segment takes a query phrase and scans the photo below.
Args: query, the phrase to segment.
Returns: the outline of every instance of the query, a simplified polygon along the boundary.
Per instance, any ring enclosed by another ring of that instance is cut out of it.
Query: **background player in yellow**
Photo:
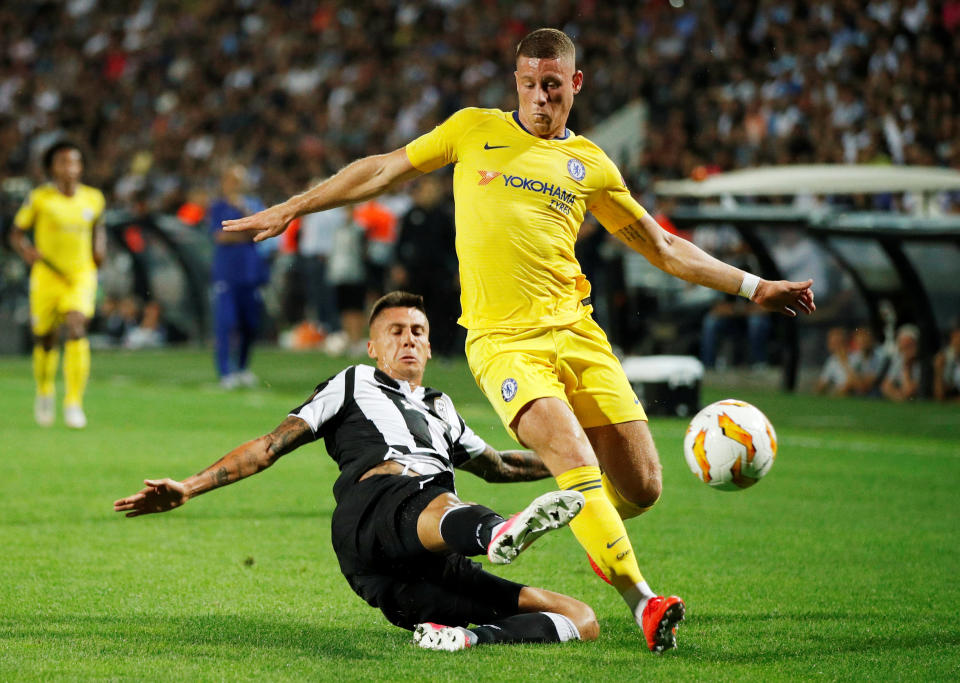
[[[33,367],[37,390],[34,408],[35,420],[42,426],[51,426],[55,419],[55,378],[59,360],[57,344],[61,324],[64,329],[64,378],[65,382],[64,419],[68,427],[83,428],[87,422],[82,403],[90,368],[90,350],[86,329],[95,309],[97,269],[104,259],[106,238],[102,223],[105,200],[100,190],[79,183],[84,169],[81,149],[70,141],[61,141],[53,144],[44,154],[43,166],[51,181],[32,190],[15,216],[11,240],[12,247],[30,267],[30,305],[32,332],[34,336]],[[26,238],[26,232],[33,230],[33,243]]]
[[[570,526],[599,573],[618,590],[654,652],[676,646],[676,628],[686,610],[681,598],[657,596],[641,575],[623,520],[643,513],[660,498],[662,479],[658,455],[644,414],[604,334],[591,318],[590,289],[572,249],[586,211],[590,211],[607,230],[662,270],[685,280],[750,299],[765,309],[791,315],[815,310],[811,282],[768,281],[718,261],[689,242],[664,231],[631,196],[615,166],[598,147],[565,127],[575,97],[584,85],[584,74],[576,69],[574,45],[566,35],[554,29],[540,29],[526,36],[517,47],[515,75],[519,110],[464,109],[402,149],[357,160],[317,186],[252,216],[224,223],[226,230],[257,230],[257,241],[279,234],[297,216],[367,199],[417,176],[452,162],[462,294],[460,323],[468,329],[466,352],[472,373],[507,427],[521,443],[537,453],[563,488],[580,490],[587,504]],[[648,557],[668,545],[646,538],[641,546]]]

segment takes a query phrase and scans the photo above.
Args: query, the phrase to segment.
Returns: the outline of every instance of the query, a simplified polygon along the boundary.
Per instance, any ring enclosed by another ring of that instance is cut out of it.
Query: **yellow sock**
[[[64,348],[64,363],[65,395],[64,404],[69,405],[81,405],[90,370],[90,346],[87,338],[66,341]]]
[[[585,496],[586,503],[583,509],[569,524],[577,539],[611,583],[622,593],[644,581],[637,564],[632,547],[622,520],[605,493],[601,481],[601,472],[598,466],[585,466],[566,471],[556,478],[560,488],[580,491]]]
[[[37,394],[48,396],[55,394],[55,379],[59,361],[59,350],[55,347],[49,350],[45,350],[42,345],[36,344],[33,349],[33,371],[37,389]]]
[[[629,519],[640,515],[652,508],[656,503],[659,498],[648,505],[644,506],[637,505],[625,499],[615,487],[604,472],[602,476],[602,484],[604,492],[620,516],[624,520]]]

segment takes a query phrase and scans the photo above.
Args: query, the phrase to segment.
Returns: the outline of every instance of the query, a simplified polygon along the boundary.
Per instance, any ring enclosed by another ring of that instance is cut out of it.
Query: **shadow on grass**
[[[262,507],[226,510],[222,508],[214,508],[204,509],[195,506],[187,512],[175,514],[141,516],[135,523],[152,523],[152,520],[163,520],[163,525],[170,525],[172,520],[191,522],[216,520],[236,522],[240,524],[258,521],[291,520],[316,520],[323,523],[319,528],[328,529],[332,513],[332,509],[320,509],[314,510],[271,508]],[[131,523],[123,514],[112,511],[107,505],[102,505],[98,511],[71,511],[67,521],[60,510],[35,510],[25,509],[16,511],[3,520],[3,526],[10,527],[55,524],[59,525],[99,523],[117,521]]]
[[[946,650],[960,646],[960,626],[941,622],[915,623],[898,629],[892,626],[886,614],[835,611],[811,611],[792,613],[769,612],[753,614],[737,613],[689,614],[678,632],[679,649],[665,653],[662,662],[666,665],[671,659],[694,660],[702,664],[734,665],[772,664],[786,661],[813,662],[844,655],[867,655],[866,661],[890,658],[890,653],[896,652],[903,656],[911,651]],[[606,638],[612,647],[596,652],[584,648],[576,653],[578,660],[610,659],[618,654],[629,654],[632,649],[647,650],[631,624],[615,620],[601,619],[601,639]]]
[[[256,657],[268,650],[281,657],[320,657],[351,660],[374,660],[383,658],[385,644],[406,641],[407,635],[383,621],[382,625],[342,627],[317,625],[230,615],[198,615],[182,617],[136,616],[119,617],[76,615],[65,615],[57,618],[44,617],[33,623],[0,621],[0,639],[15,647],[18,640],[26,644],[41,642],[54,649],[71,650],[95,650],[100,657],[113,655],[154,657],[173,654],[202,657],[231,654],[235,658]]]

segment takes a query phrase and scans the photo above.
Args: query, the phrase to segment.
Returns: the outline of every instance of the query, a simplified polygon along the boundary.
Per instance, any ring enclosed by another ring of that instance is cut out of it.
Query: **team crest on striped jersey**
[[[585,176],[585,167],[582,161],[575,158],[570,158],[567,163],[567,170],[571,177],[578,181],[582,181]]]
[[[509,402],[515,397],[518,387],[517,381],[512,378],[506,378],[501,385],[501,394],[504,401]]]
[[[449,421],[447,413],[447,406],[444,397],[440,396],[435,399],[433,403],[433,407],[438,416],[445,421]]]
[[[501,175],[501,172],[494,171],[478,170],[478,172],[481,176],[481,179],[478,184],[481,185],[486,185]]]

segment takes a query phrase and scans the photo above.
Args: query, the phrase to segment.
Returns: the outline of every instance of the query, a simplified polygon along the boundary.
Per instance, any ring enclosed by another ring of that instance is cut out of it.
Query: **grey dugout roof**
[[[656,194],[665,196],[700,198],[727,196],[785,196],[803,194],[827,195],[850,194],[873,194],[891,192],[909,192],[928,193],[941,191],[960,190],[960,171],[936,167],[882,166],[876,165],[833,165],[821,164],[749,168],[710,176],[703,180],[666,180],[657,182],[654,187]]]
[[[882,328],[881,303],[891,301],[899,321],[916,321],[923,335],[921,354],[928,362],[939,344],[939,326],[928,286],[935,270],[930,263],[914,263],[910,257],[910,245],[923,242],[937,249],[938,270],[950,269],[957,259],[960,242],[960,215],[924,216],[877,212],[853,212],[827,205],[806,210],[792,206],[736,202],[734,198],[784,197],[800,195],[851,195],[893,193],[917,193],[923,195],[925,208],[929,209],[931,196],[942,191],[960,191],[960,172],[948,168],[861,165],[799,165],[747,169],[715,175],[702,180],[660,181],[653,186],[657,195],[688,199],[669,210],[669,217],[679,227],[726,224],[735,227],[759,261],[762,276],[772,279],[783,278],[769,248],[758,235],[758,228],[799,227],[817,241],[851,277],[867,304],[872,327],[879,332]],[[877,245],[889,263],[893,277],[881,283],[872,282],[838,244],[838,239],[852,239]],[[780,323],[785,326],[784,387],[793,390],[796,380],[798,349],[795,321],[785,319]],[[948,302],[960,300],[953,283],[958,280],[941,277],[936,286],[947,291]],[[924,364],[923,387],[930,386],[929,362]]]

